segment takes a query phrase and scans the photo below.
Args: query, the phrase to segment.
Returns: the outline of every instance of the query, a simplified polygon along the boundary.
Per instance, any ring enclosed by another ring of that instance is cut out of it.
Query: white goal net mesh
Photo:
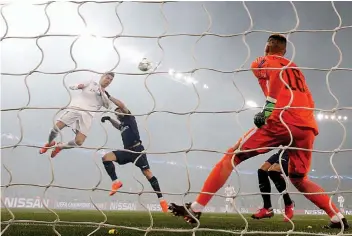
[[[154,192],[136,167],[129,165],[117,167],[117,173],[124,183],[124,187],[112,198],[108,197],[110,182],[101,163],[102,154],[110,150],[122,150],[123,145],[116,130],[100,123],[100,116],[96,118],[85,143],[79,148],[67,150],[54,159],[37,154],[58,115],[70,103],[72,95],[68,87],[85,79],[97,79],[106,71],[115,72],[115,79],[108,89],[109,93],[126,103],[138,121],[141,135],[153,173],[158,177],[165,199],[169,202],[183,203],[194,200],[209,172],[229,147],[247,130],[253,126],[253,118],[265,101],[261,91],[249,68],[251,62],[262,54],[267,37],[273,33],[286,34],[288,41],[288,58],[296,62],[305,75],[316,104],[316,117],[321,128],[313,152],[313,164],[310,176],[322,185],[331,198],[346,215],[352,214],[352,177],[351,173],[352,127],[349,119],[351,115],[352,28],[351,3],[344,2],[146,2],[92,1],[1,1],[0,19],[1,55],[1,200],[2,208],[1,235],[19,235],[12,231],[16,225],[46,225],[49,234],[65,235],[60,229],[65,226],[89,228],[87,235],[92,235],[104,228],[114,228],[145,234],[158,231],[194,234],[203,231],[215,234],[228,233],[243,235],[274,234],[331,235],[321,229],[312,229],[300,226],[300,220],[292,220],[284,226],[284,230],[263,224],[252,228],[253,220],[247,216],[262,204],[256,176],[257,170],[269,155],[252,158],[237,167],[226,185],[235,186],[235,202],[230,209],[238,218],[235,226],[215,226],[208,222],[231,216],[213,215],[194,227],[177,223],[177,227],[163,224],[165,216],[155,215],[153,211],[160,211]],[[289,184],[288,191],[294,198],[298,214],[325,214],[317,209]],[[222,188],[206,208],[207,212],[219,213],[229,210],[224,207],[226,196]],[[140,211],[143,219],[118,222],[109,211]],[[90,210],[99,213],[100,218],[92,222],[91,218],[67,217],[63,210]],[[50,213],[51,219],[34,219],[15,208],[40,208]],[[138,70],[138,64],[145,57],[153,63],[152,69],[145,73]],[[282,207],[282,194],[272,193],[275,212],[280,213]],[[66,141],[72,139],[72,131],[61,131],[59,139]],[[351,235],[340,230],[338,235]],[[314,221],[329,218],[324,216]]]

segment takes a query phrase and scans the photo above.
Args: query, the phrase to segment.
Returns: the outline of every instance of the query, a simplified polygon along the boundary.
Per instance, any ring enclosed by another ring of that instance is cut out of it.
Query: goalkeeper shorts
[[[285,146],[289,144],[291,140],[290,133],[291,132],[293,140],[291,146],[294,147],[312,150],[315,138],[315,129],[295,126],[288,124],[290,131],[281,123],[277,123],[270,120],[267,124],[260,128],[255,128],[245,136],[241,143],[240,147],[242,151],[247,150],[254,150],[248,152],[237,153],[234,162],[238,164],[252,157],[269,152],[269,151],[273,150],[265,147],[278,147],[281,145]],[[288,149],[287,152],[289,158],[288,165],[288,171],[289,175],[305,175],[310,171],[312,154],[312,151]]]

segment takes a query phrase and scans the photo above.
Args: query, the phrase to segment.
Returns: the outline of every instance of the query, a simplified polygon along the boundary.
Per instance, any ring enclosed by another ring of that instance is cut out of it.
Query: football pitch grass
[[[55,211],[59,216],[61,222],[56,224],[55,228],[62,236],[104,235],[108,235],[109,229],[117,229],[117,235],[139,236],[144,235],[151,222],[148,212],[114,211],[106,211],[107,221],[100,229],[93,234],[89,234],[98,227],[98,223],[104,221],[103,215],[97,211],[75,211],[71,210],[63,211]],[[47,236],[56,235],[53,230],[53,226],[47,223],[53,222],[56,218],[54,214],[43,210],[27,210],[14,209],[15,220],[31,220],[42,221],[34,223],[13,222],[2,236]],[[240,235],[245,225],[244,220],[238,214],[228,214],[206,213],[201,218],[201,225],[195,235],[203,236]],[[186,223],[179,217],[175,217],[170,214],[166,214],[157,212],[152,212],[153,220],[153,229],[147,234],[151,236],[161,236],[192,235],[192,227]],[[250,215],[244,215],[248,222],[248,232],[252,233],[246,235],[287,235],[287,231],[293,229],[290,223],[283,222],[282,215],[277,215],[270,219],[256,220],[250,218]],[[313,216],[309,215],[296,215],[293,220],[295,226],[294,232],[289,234],[292,235],[310,235],[313,233],[318,233],[318,235],[337,235],[341,230],[325,230],[321,228],[329,221],[326,215]],[[10,214],[3,208],[1,210],[1,229],[3,230],[10,218]],[[232,231],[234,233],[219,232],[211,231],[211,229],[224,230]],[[127,228],[119,228],[122,227],[135,227],[140,230],[135,230]],[[83,223],[85,222],[96,222],[96,225]],[[172,232],[173,229],[179,231],[184,230],[184,232]],[[271,234],[267,232],[275,231],[275,234]],[[349,221],[352,222],[352,217],[348,217]],[[344,233],[352,234],[350,230]],[[261,233],[257,231],[267,231]],[[168,230],[162,232],[163,229]],[[117,228],[112,226],[118,226]]]

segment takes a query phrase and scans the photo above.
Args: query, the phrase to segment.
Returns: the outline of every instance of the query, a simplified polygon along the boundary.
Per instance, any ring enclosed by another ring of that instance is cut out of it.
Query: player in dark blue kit
[[[159,199],[161,207],[164,213],[168,211],[168,204],[163,198],[157,178],[152,174],[147,158],[146,154],[142,153],[132,153],[127,151],[121,150],[123,151],[116,151],[110,152],[104,155],[102,159],[106,171],[110,177],[113,182],[111,191],[110,196],[114,195],[122,186],[122,182],[118,179],[115,170],[115,166],[113,161],[117,162],[120,166],[128,163],[134,163],[138,167],[139,167],[150,183],[153,189],[156,193]],[[121,101],[110,97],[110,99],[117,107],[115,111],[121,114],[116,114],[117,120],[112,119],[111,117],[107,116],[102,117],[101,120],[104,124],[105,121],[110,121],[115,128],[120,130],[124,147],[124,149],[136,152],[143,152],[144,148],[140,139],[138,128],[135,117],[134,117]]]
[[[288,176],[288,159],[289,159],[287,151],[282,152],[282,149],[280,151],[271,156],[258,170],[258,174],[259,188],[262,193],[262,196],[264,204],[263,208],[259,209],[256,213],[251,216],[255,219],[269,218],[274,215],[271,202],[271,196],[265,193],[271,193],[271,187],[269,177],[273,182],[280,193],[286,189],[286,183],[282,175],[282,171]],[[293,209],[294,205],[288,193],[283,195],[283,199],[285,204],[285,213],[290,220],[293,216]],[[281,168],[279,160],[281,152],[282,154],[281,161],[283,170]],[[283,221],[288,221],[285,217]]]

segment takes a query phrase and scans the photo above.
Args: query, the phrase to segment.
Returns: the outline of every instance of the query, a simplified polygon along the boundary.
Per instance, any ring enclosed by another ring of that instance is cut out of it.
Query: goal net
[[[101,158],[105,152],[124,148],[118,130],[100,122],[101,112],[95,119],[86,141],[81,147],[63,151],[54,160],[48,155],[38,155],[39,148],[46,142],[48,133],[60,113],[69,104],[74,93],[67,88],[85,80],[98,80],[105,71],[115,72],[115,79],[107,89],[111,95],[123,101],[136,117],[152,172],[157,176],[166,201],[181,204],[194,200],[210,171],[223,155],[253,124],[253,115],[260,111],[265,99],[257,82],[249,68],[252,61],[262,54],[268,36],[274,32],[286,35],[289,43],[287,57],[296,63],[305,75],[316,104],[315,114],[321,131],[315,142],[310,177],[320,184],[346,216],[352,214],[352,186],[351,163],[352,140],[351,113],[352,29],[351,2],[130,2],[106,1],[0,1],[1,79],[1,235],[19,235],[22,231],[34,232],[38,235],[65,235],[73,232],[77,235],[104,235],[108,229],[118,229],[126,235],[139,235],[159,231],[160,235],[176,233],[188,235],[207,231],[211,236],[229,233],[242,235],[277,234],[323,235],[330,234],[319,227],[329,219],[290,184],[287,176],[288,190],[295,202],[295,218],[287,224],[282,222],[282,196],[273,188],[271,193],[274,211],[279,217],[263,221],[254,221],[249,217],[262,203],[257,180],[257,170],[270,154],[255,157],[235,168],[232,176],[205,209],[199,224],[192,227],[166,214],[157,213],[161,210],[154,192],[140,170],[133,165],[116,166],[117,174],[125,186],[113,197],[107,196],[111,182],[102,165]],[[153,63],[149,72],[138,71],[138,64],[144,57]],[[233,201],[228,207],[224,191],[227,186],[234,187]],[[74,136],[69,128],[59,134],[59,140],[68,141]]]

